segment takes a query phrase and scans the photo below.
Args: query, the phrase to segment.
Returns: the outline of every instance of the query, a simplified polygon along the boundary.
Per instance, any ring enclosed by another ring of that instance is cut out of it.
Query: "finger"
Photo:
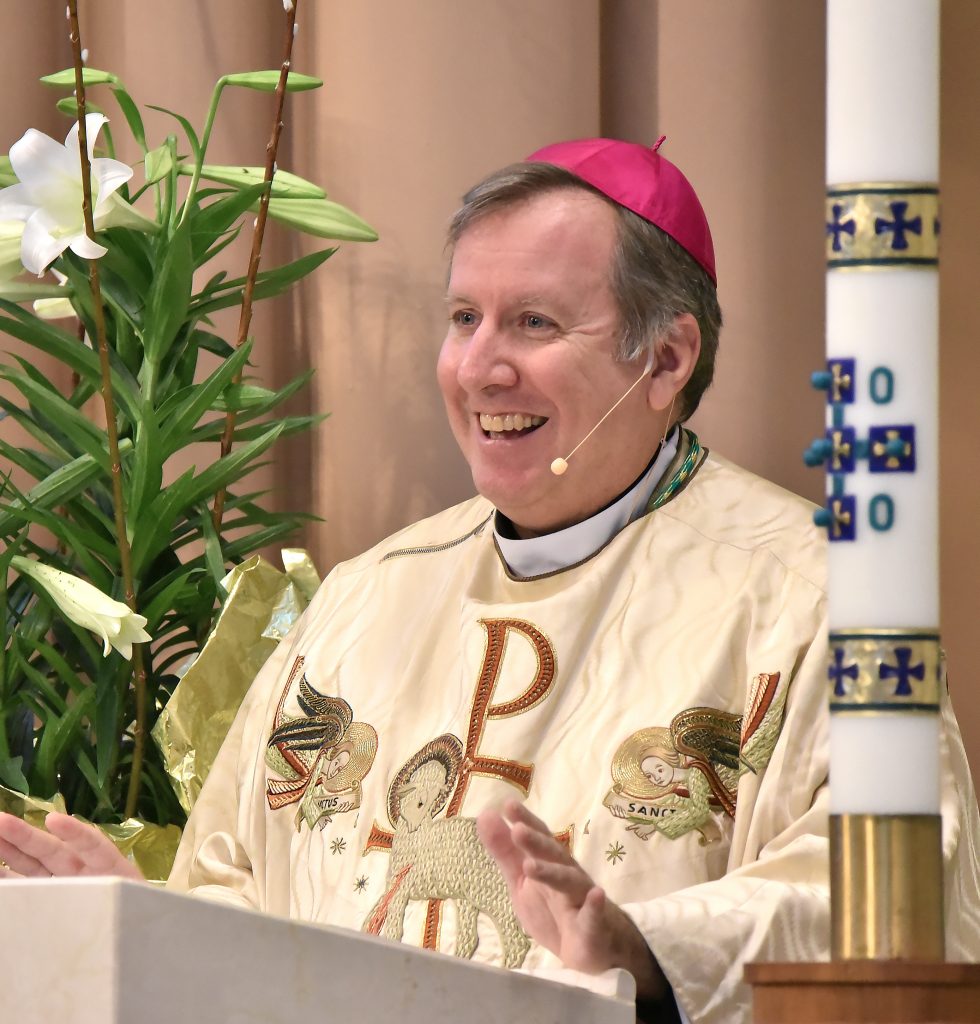
[[[0,879],[24,879],[26,876],[14,870],[7,866],[0,865]]]
[[[560,864],[527,858],[524,863],[523,868],[525,875],[537,882],[546,886],[555,893],[563,897],[572,907],[581,908],[584,904],[589,893],[595,886],[591,879],[577,863],[567,864]]]
[[[3,820],[0,824],[0,857],[17,871],[32,877],[77,873],[81,863],[69,853],[60,840],[46,832],[10,815],[3,815]]]
[[[83,873],[94,875],[112,875],[125,877],[142,878],[141,873],[96,826],[78,820],[68,815],[52,813],[47,816],[45,824],[48,831],[64,843],[81,864]]]
[[[545,822],[532,813],[525,805],[515,800],[508,800],[503,807],[503,814],[512,825],[519,823],[547,836],[551,836],[551,831]]]
[[[531,858],[565,864],[575,863],[566,847],[561,844],[548,832],[541,832],[522,823],[518,823],[511,826],[511,834],[515,845]]]
[[[477,818],[477,834],[486,849],[500,869],[509,887],[517,885],[522,880],[524,855],[514,844],[509,824],[499,812],[491,808],[480,813]]]

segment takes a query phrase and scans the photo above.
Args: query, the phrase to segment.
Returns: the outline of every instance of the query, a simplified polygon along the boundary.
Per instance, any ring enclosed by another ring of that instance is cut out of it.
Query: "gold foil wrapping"
[[[929,629],[852,629],[831,631],[829,641],[829,659],[830,707],[833,712],[890,711],[934,712],[938,710],[943,669],[939,632]]]
[[[197,658],[186,671],[160,716],[152,732],[182,807],[190,811],[246,693],[260,668],[306,607],[320,581],[308,555],[299,549],[285,549],[282,554],[286,572],[281,572],[257,555],[233,569],[222,583],[228,595],[216,625]]]

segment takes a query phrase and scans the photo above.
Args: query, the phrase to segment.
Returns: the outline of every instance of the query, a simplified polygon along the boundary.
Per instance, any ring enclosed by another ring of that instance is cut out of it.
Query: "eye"
[[[550,329],[555,327],[554,322],[547,318],[541,315],[532,313],[524,313],[522,319],[523,325],[534,331],[539,331],[545,329]]]
[[[476,325],[478,321],[477,316],[473,311],[465,309],[457,310],[452,313],[450,318],[452,323],[462,327],[471,327]]]

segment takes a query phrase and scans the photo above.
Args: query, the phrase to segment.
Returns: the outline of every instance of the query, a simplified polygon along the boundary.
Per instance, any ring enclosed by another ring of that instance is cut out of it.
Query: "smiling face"
[[[568,189],[546,193],[482,217],[465,231],[454,249],[447,299],[450,324],[439,358],[438,377],[453,433],[470,467],[476,488],[513,522],[521,536],[547,533],[585,519],[606,505],[638,477],[655,451],[665,420],[664,412],[653,407],[646,383],[635,388],[571,460],[566,475],[555,477],[549,469],[555,457],[567,457],[642,372],[644,359],[625,364],[614,357],[621,336],[620,317],[611,286],[610,271],[617,239],[617,217],[609,204],[585,191]]]

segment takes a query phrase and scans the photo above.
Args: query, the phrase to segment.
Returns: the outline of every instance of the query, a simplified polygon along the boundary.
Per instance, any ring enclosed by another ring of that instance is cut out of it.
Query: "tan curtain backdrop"
[[[362,0],[300,0],[295,68],[324,78],[323,90],[289,98],[281,165],[320,182],[379,229],[381,240],[372,246],[345,246],[293,300],[263,305],[254,323],[256,374],[276,383],[314,365],[315,382],[294,408],[331,412],[316,434],[289,442],[263,476],[283,504],[323,515],[305,537],[323,572],[394,530],[470,494],[469,477],[446,428],[432,367],[444,329],[444,227],[461,193],[481,175],[551,140],[602,133],[648,142],[667,133],[665,153],[683,167],[702,195],[714,229],[725,319],[716,383],[694,425],[707,445],[816,501],[822,493],[821,473],[803,468],[801,451],[822,428],[822,400],[806,383],[823,359],[823,266],[822,253],[824,5],[780,0],[495,0]],[[973,55],[980,35],[980,5],[973,0],[943,0],[942,177],[944,212],[942,268],[942,623],[955,699],[976,771],[980,770],[980,629],[980,566],[978,442],[980,425],[976,282],[980,266],[980,132],[980,71]],[[117,70],[138,99],[175,108],[201,122],[213,81],[223,72],[278,66],[283,18],[280,0],[80,0],[90,64]],[[68,63],[63,0],[0,5],[0,27],[5,49],[0,127],[4,147],[31,125],[62,135],[68,128],[35,78]],[[267,96],[229,93],[210,157],[217,162],[261,163],[272,111]],[[286,258],[295,243],[273,234],[267,257]],[[245,267],[244,250],[230,255],[232,268]],[[171,130],[161,115],[150,131]]]

